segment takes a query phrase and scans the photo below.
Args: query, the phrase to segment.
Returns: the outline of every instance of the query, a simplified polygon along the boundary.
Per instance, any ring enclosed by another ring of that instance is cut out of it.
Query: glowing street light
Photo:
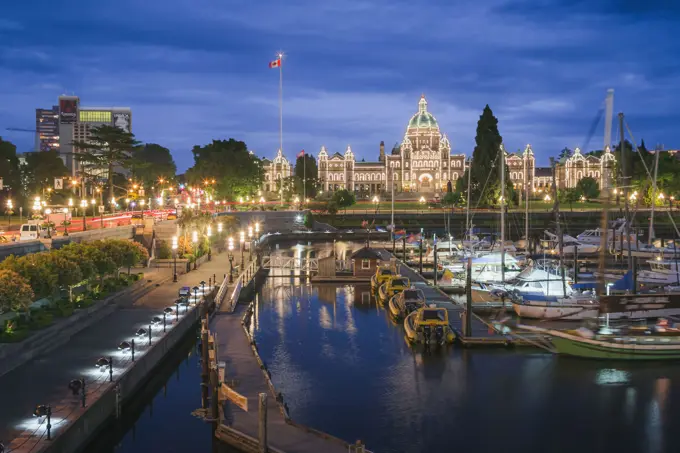
[[[551,198],[549,194],[546,194],[544,198],[544,201],[547,202],[551,201]]]

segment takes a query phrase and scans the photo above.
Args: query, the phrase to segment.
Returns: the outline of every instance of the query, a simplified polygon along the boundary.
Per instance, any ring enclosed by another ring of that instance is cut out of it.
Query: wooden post
[[[259,424],[258,428],[259,440],[259,453],[268,453],[267,438],[267,393],[259,393]]]
[[[208,404],[208,390],[209,368],[209,364],[208,341],[209,334],[207,329],[207,325],[204,324],[202,330],[201,342],[202,364],[202,371],[201,375],[202,381],[201,387],[202,403],[202,408],[207,410]]]
[[[434,250],[434,264],[433,262],[434,268],[434,280],[433,278],[434,283],[434,287],[437,287],[438,273],[438,268],[437,251],[436,234],[432,237],[434,238],[434,242],[433,246]]]
[[[577,247],[574,247],[574,280],[573,280],[576,285],[578,282],[578,274],[579,270],[578,259],[578,251]],[[565,296],[566,298],[566,293]]]
[[[472,280],[471,276],[472,270],[472,257],[468,257],[466,269],[466,306],[465,317],[464,334],[467,338],[472,336],[471,328],[472,302],[472,297],[471,286]]]
[[[219,392],[219,384],[218,373],[216,365],[212,366],[210,370],[211,393],[211,417],[215,425],[218,425],[220,421],[219,418],[219,402],[218,398]]]

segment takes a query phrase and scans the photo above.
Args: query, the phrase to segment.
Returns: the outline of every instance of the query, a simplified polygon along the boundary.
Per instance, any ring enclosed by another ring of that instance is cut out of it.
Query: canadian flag
[[[305,151],[303,150],[295,157],[299,158],[304,156],[305,155]]]
[[[269,68],[277,68],[281,66],[281,59],[277,59],[275,60],[270,62],[269,64]]]

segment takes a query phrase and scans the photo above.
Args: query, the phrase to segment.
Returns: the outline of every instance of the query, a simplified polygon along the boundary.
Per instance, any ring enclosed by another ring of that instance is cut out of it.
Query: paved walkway
[[[217,332],[218,352],[218,360],[226,362],[225,379],[238,381],[234,390],[248,398],[248,413],[231,404],[227,403],[225,411],[225,417],[229,426],[256,439],[258,438],[258,395],[265,392],[268,396],[268,438],[270,446],[288,453],[347,453],[347,447],[308,432],[286,423],[277,403],[271,393],[241,325],[241,320],[246,309],[245,305],[239,305],[233,314],[218,314],[211,323],[211,330]]]
[[[72,398],[67,386],[70,380],[83,377],[94,386],[96,382],[103,382],[107,380],[108,374],[95,372],[94,364],[100,357],[112,355],[120,342],[134,338],[135,331],[140,327],[147,326],[152,317],[161,314],[163,308],[174,305],[179,286],[193,286],[217,273],[219,282],[228,264],[226,254],[213,255],[213,260],[205,263],[197,270],[180,276],[177,284],[167,280],[167,269],[160,269],[156,272],[145,272],[145,278],[154,280],[162,284],[138,300],[122,299],[115,301],[121,308],[72,337],[69,343],[16,369],[0,378],[0,387],[2,395],[0,399],[0,438],[8,447],[11,440],[31,426],[31,414],[37,404],[55,404],[65,398]]]

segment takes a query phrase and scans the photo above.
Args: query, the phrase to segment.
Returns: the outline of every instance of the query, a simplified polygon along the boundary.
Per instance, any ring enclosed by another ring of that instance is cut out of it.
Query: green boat
[[[619,360],[680,360],[680,337],[676,336],[658,335],[641,336],[635,335],[618,335],[614,333],[600,333],[596,334],[588,329],[582,328],[575,330],[562,331],[550,329],[546,329],[530,326],[521,326],[522,329],[549,335],[556,353],[578,357],[598,359]]]

